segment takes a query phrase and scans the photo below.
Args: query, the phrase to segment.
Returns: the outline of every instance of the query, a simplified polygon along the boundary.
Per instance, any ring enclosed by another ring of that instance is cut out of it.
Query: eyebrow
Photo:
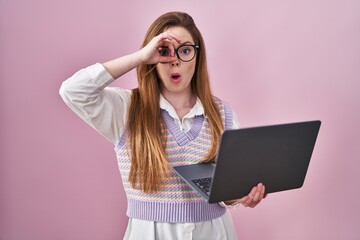
[[[196,45],[196,44],[189,41],[185,41],[187,42],[183,42],[176,47],[177,48],[182,47],[180,46],[192,45]]]
[[[182,47],[180,46],[190,45],[188,44],[192,45],[196,45],[197,44],[190,42],[192,41],[186,41],[184,42],[183,42],[176,47],[177,48]],[[169,47],[164,47],[167,48]]]

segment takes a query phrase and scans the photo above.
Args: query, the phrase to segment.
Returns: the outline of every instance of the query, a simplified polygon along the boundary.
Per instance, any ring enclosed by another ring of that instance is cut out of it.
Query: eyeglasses
[[[174,50],[177,56],[180,60],[184,62],[188,62],[192,60],[195,56],[199,48],[199,46],[198,45],[184,44],[175,49]],[[160,55],[163,56],[170,56],[170,49],[167,47],[160,47],[159,50]]]

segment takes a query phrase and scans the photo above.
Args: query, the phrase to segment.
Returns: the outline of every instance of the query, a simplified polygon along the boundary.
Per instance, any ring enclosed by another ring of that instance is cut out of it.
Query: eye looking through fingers
[[[167,47],[163,46],[159,48],[159,52],[160,56],[170,56],[170,49]]]
[[[174,61],[176,59],[175,56],[175,52],[174,47],[173,47],[162,46],[158,48],[159,53],[160,57],[160,63],[166,63]]]
[[[175,47],[174,47],[176,43],[179,44],[181,43],[181,40],[176,37],[173,33],[167,31],[165,32],[164,32],[159,35],[161,39],[162,43],[162,46],[159,47],[159,52],[160,56],[167,57],[171,57],[175,56]]]

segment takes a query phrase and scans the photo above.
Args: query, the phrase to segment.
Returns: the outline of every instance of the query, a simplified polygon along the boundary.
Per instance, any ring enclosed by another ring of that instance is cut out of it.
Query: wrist
[[[132,64],[134,67],[135,68],[140,65],[144,64],[145,62],[145,61],[142,57],[142,55],[141,50],[139,50],[137,51],[132,54],[131,55],[132,60]]]

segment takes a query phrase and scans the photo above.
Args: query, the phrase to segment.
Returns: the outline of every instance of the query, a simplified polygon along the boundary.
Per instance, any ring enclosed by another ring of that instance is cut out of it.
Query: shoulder
[[[221,112],[222,111],[231,111],[232,113],[232,108],[229,103],[215,96],[213,96],[214,101]]]
[[[229,103],[216,97],[214,97],[214,100],[217,105],[217,106],[222,117],[224,123],[225,129],[230,129],[239,128],[239,124],[237,118],[237,116],[232,107]]]

